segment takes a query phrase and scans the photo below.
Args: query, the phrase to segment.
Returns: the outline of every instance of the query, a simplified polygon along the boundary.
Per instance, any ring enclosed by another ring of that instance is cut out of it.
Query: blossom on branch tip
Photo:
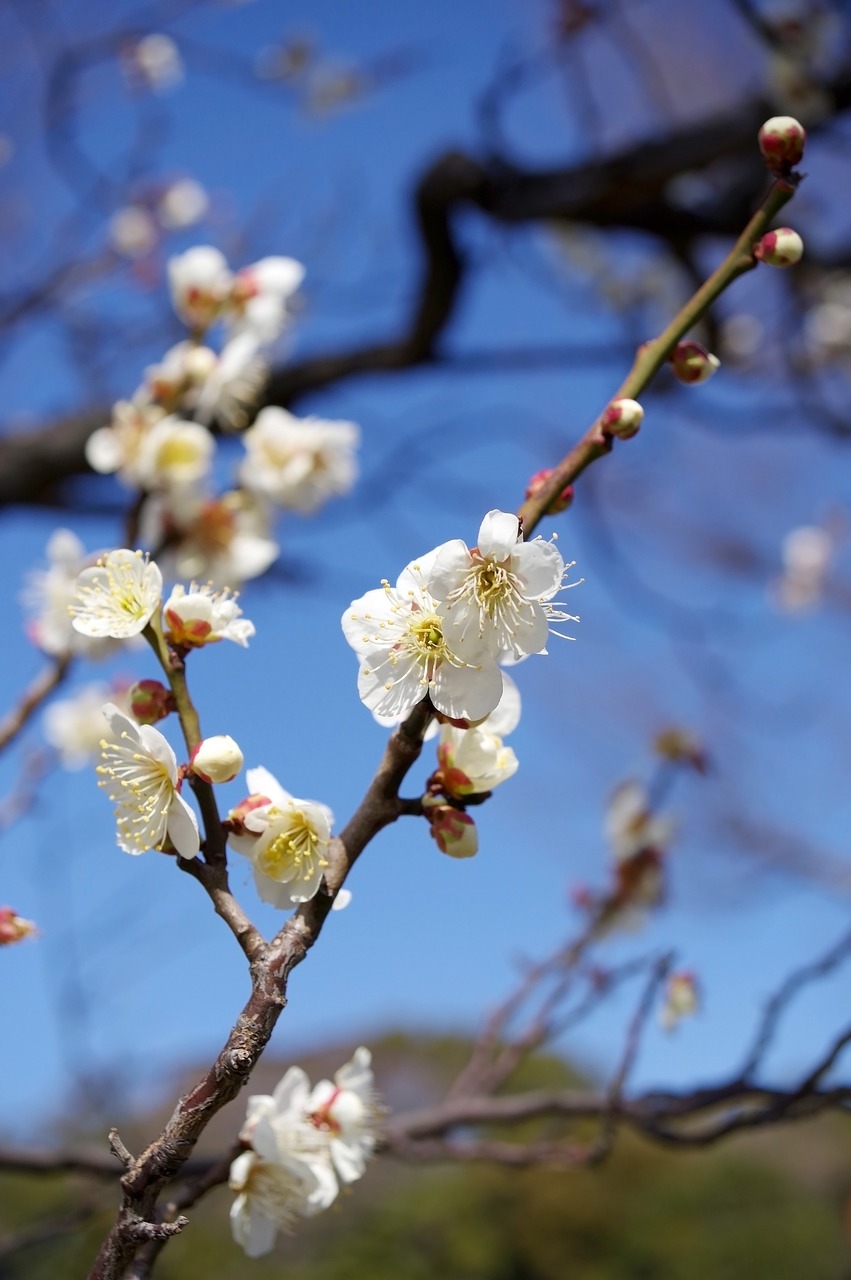
[[[215,446],[213,436],[205,426],[184,420],[172,415],[159,420],[142,436],[132,470],[134,483],[147,490],[178,487],[189,485],[205,477],[211,469]]]
[[[669,1032],[675,1029],[683,1018],[692,1016],[699,1011],[700,1005],[699,991],[695,975],[688,971],[679,971],[670,974],[665,987],[664,1000],[659,1012],[659,1023],[664,1030]]]
[[[264,767],[246,771],[251,795],[229,815],[231,828],[229,839],[236,852],[250,858],[258,891],[263,900],[279,907],[299,904],[313,898],[319,889],[325,870],[328,866],[333,814],[327,806],[318,802],[294,798]]]
[[[767,120],[761,127],[758,134],[758,141],[760,150],[769,167],[773,172],[782,174],[798,164],[803,157],[806,141],[806,132],[802,124],[792,116],[776,116]]]
[[[216,592],[209,584],[199,587],[193,582],[188,590],[179,584],[174,587],[170,596],[164,603],[165,638],[174,646],[189,648],[199,647],[226,639],[245,647],[255,632],[254,623],[244,618],[234,595],[226,590]]]
[[[274,342],[289,323],[288,302],[302,283],[305,273],[305,267],[293,258],[272,255],[240,270],[233,279],[228,301],[232,332],[248,331],[254,334],[260,343],[267,344]]]
[[[140,634],[160,605],[162,590],[162,575],[157,565],[141,552],[119,548],[102,557],[95,566],[84,570],[78,577],[74,597],[69,607],[75,630],[89,637],[123,639]]]
[[[604,434],[617,436],[621,439],[629,439],[637,434],[644,416],[644,411],[639,402],[629,398],[621,398],[613,401],[607,406],[600,419],[600,425]]]
[[[212,735],[198,743],[192,750],[190,761],[193,772],[206,783],[224,783],[232,780],[238,774],[244,763],[243,753],[236,742],[228,735]]]
[[[605,829],[615,863],[619,864],[629,860],[646,849],[664,851],[671,842],[675,833],[675,823],[666,815],[655,815],[652,811],[649,798],[644,787],[638,781],[627,781],[617,787],[610,798],[605,819]]]
[[[193,811],[180,795],[176,757],[170,745],[159,731],[148,725],[138,725],[108,702],[103,709],[112,736],[101,741],[101,763],[98,767],[99,783],[116,806],[117,843],[125,852],[135,855],[151,850],[163,850],[169,841],[181,858],[190,859],[198,855],[200,844],[197,820]]]
[[[772,266],[784,268],[797,264],[803,256],[804,247],[803,240],[797,232],[786,226],[766,233],[754,247],[754,257]]]
[[[493,509],[484,517],[478,533],[478,545],[471,550],[460,538],[444,544],[438,549],[425,585],[444,616],[444,632],[450,644],[459,645],[471,640],[484,645],[493,656],[518,659],[534,653],[546,652],[550,621],[572,618],[549,603],[561,588],[567,567],[554,542],[539,538],[524,543],[517,516]]]
[[[193,330],[204,331],[217,320],[229,297],[233,277],[223,253],[210,246],[196,246],[168,260],[167,271],[173,306],[178,316]]]
[[[707,381],[720,368],[720,360],[693,339],[679,342],[669,357],[669,362],[675,375],[680,382],[691,385]]]
[[[34,922],[19,916],[10,906],[2,906],[0,910],[0,946],[10,945],[16,943],[36,934],[38,930]]]
[[[359,658],[358,694],[380,724],[395,724],[428,694],[436,710],[453,719],[480,720],[496,707],[503,692],[502,674],[487,646],[476,637],[450,639],[445,633],[445,615],[427,589],[428,576],[442,548],[438,548],[410,564],[401,573],[394,588],[387,582],[354,601],[341,619],[344,636]]]

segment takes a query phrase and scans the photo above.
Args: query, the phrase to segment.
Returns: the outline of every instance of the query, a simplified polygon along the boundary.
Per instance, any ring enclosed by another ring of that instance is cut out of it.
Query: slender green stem
[[[660,335],[639,348],[632,367],[613,399],[636,399],[645,389],[677,344],[704,315],[720,295],[738,278],[759,265],[753,251],[755,245],[768,229],[772,220],[795,193],[797,182],[776,178],[762,203],[722,262],[688,301]],[[569,485],[595,460],[611,451],[613,438],[601,430],[599,417],[581,439],[554,469],[546,484],[534,496],[527,499],[518,511],[526,538],[532,533],[553,501]]]

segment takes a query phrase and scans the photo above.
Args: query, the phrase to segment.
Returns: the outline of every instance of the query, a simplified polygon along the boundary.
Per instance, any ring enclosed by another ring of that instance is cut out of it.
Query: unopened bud
[[[758,139],[760,151],[772,172],[784,173],[799,163],[803,157],[806,140],[806,131],[797,119],[789,116],[775,116],[766,121],[759,130]]]
[[[535,497],[548,482],[553,473],[554,468],[545,468],[537,472],[530,478],[525,492],[525,496],[527,500]],[[574,489],[572,485],[567,485],[550,503],[546,510],[546,514],[552,515],[565,511],[571,504],[574,497]]]
[[[623,398],[612,401],[605,410],[600,420],[600,425],[605,435],[615,435],[622,439],[629,439],[638,433],[644,414],[643,408],[637,401],[627,398]]]
[[[438,804],[427,808],[427,815],[430,825],[430,832],[442,852],[452,857],[461,859],[474,856],[478,850],[478,838],[474,820],[466,813],[448,805]]]
[[[721,365],[719,359],[704,348],[701,344],[691,340],[685,340],[678,343],[668,360],[677,379],[686,384],[695,384],[707,381]]]
[[[31,921],[23,918],[16,914],[12,907],[0,907],[0,946],[13,944],[37,933],[36,925]]]
[[[798,233],[791,228],[783,227],[766,233],[754,248],[754,256],[770,265],[783,268],[794,265],[802,258],[804,247],[802,239]]]
[[[667,982],[663,1006],[660,1011],[659,1020],[664,1030],[669,1031],[673,1030],[683,1018],[694,1015],[699,1009],[700,1002],[698,985],[694,973],[687,971],[680,971],[671,974]]]
[[[243,753],[236,742],[229,735],[215,735],[201,741],[192,751],[190,759],[192,771],[206,783],[223,783],[232,780],[242,768],[244,761]]]
[[[155,679],[144,679],[135,683],[129,691],[127,696],[130,712],[138,723],[151,725],[160,721],[177,708],[171,690]]]

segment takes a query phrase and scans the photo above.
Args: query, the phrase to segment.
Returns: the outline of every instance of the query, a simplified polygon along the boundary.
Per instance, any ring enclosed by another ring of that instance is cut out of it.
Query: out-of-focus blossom
[[[184,178],[175,182],[167,188],[157,203],[157,215],[162,226],[170,230],[185,228],[196,224],[206,215],[209,205],[209,198],[203,186],[194,179]]]
[[[211,246],[196,246],[168,261],[168,276],[173,306],[179,317],[193,330],[204,331],[218,319],[229,298],[233,277],[223,253]]]
[[[148,491],[188,486],[204,478],[211,469],[215,447],[214,439],[207,428],[199,424],[182,420],[175,416],[167,416],[156,423],[142,438],[133,469],[135,482]]]
[[[122,479],[130,485],[138,485],[137,461],[144,440],[149,432],[164,416],[163,408],[140,397],[129,401],[119,401],[114,405],[110,424],[94,431],[86,442],[85,449],[86,460],[95,471],[101,474],[119,473]]]
[[[652,812],[645,788],[638,781],[627,781],[616,788],[610,799],[606,813],[605,830],[615,864],[621,864],[647,849],[665,851],[675,835],[675,827],[671,818],[666,815],[657,815]]]
[[[192,490],[176,490],[169,494],[152,495],[144,504],[140,518],[141,537],[146,544],[166,547],[159,557],[165,575],[173,579],[206,581],[213,587],[234,588],[266,571],[277,557],[280,548],[269,536],[270,522],[268,510],[244,492],[229,491],[214,500]]]
[[[78,576],[91,560],[76,535],[66,529],[59,529],[52,534],[47,546],[48,570],[35,570],[29,574],[23,594],[23,601],[31,616],[26,629],[31,640],[44,652],[57,657],[70,653],[95,658],[109,651],[113,644],[108,640],[96,640],[81,634],[73,627],[70,607],[75,597]]]
[[[251,1147],[231,1165],[230,1185],[238,1194],[230,1215],[234,1237],[249,1256],[260,1256],[272,1249],[278,1231],[290,1229],[298,1217],[312,1216],[330,1206],[339,1192],[339,1182],[350,1183],[360,1178],[375,1147],[378,1115],[369,1050],[361,1047],[331,1081],[322,1080],[311,1090],[309,1079],[300,1067],[290,1067],[272,1094],[249,1097],[246,1120],[239,1137]]]
[[[199,834],[197,820],[193,811],[179,793],[177,764],[174,752],[162,734],[150,725],[138,726],[111,703],[103,707],[111,735],[102,742],[101,763],[98,767],[99,783],[116,806],[117,844],[126,852],[135,855],[154,849],[163,850],[169,841],[182,858],[191,859],[199,853]]]
[[[145,257],[155,248],[158,241],[158,227],[146,208],[136,205],[129,205],[118,210],[111,218],[109,224],[109,237],[112,245],[118,253],[131,259]]]
[[[103,556],[94,567],[86,569],[79,575],[70,609],[74,628],[83,635],[99,638],[125,639],[141,632],[159,606],[162,593],[162,575],[157,565],[139,551],[120,549]]]
[[[670,975],[666,985],[663,1003],[659,1011],[659,1021],[662,1028],[669,1032],[674,1030],[685,1017],[693,1016],[699,1010],[700,1004],[698,988],[694,973],[686,971],[678,971]]]
[[[34,922],[19,916],[10,906],[1,906],[0,911],[0,946],[10,945],[21,941],[28,937],[35,935],[38,931]]]
[[[359,443],[359,429],[354,423],[311,418],[300,420],[282,408],[271,406],[262,410],[242,438],[247,452],[239,473],[240,482],[248,489],[262,494],[279,506],[304,513],[313,512],[330,497],[343,495],[350,490],[357,476],[356,450]]]
[[[42,720],[45,739],[58,752],[62,766],[69,770],[78,770],[86,766],[98,755],[102,741],[109,728],[103,710],[104,704],[111,698],[115,701],[115,691],[102,682],[87,684],[71,697],[52,702],[45,709]]]
[[[783,540],[782,551],[783,572],[773,585],[775,598],[782,609],[791,612],[801,612],[814,607],[823,598],[834,549],[834,542],[829,532],[821,526],[800,526],[787,533]]]
[[[310,900],[318,891],[325,870],[329,864],[328,855],[334,816],[328,807],[318,802],[294,798],[264,767],[247,770],[247,779],[250,790],[249,802],[256,796],[264,796],[265,804],[240,806],[241,818],[238,830],[231,830],[230,843],[237,852],[249,858],[252,864],[256,886],[262,899],[281,908]]]
[[[155,93],[163,93],[179,84],[184,76],[184,67],[178,46],[171,37],[163,33],[153,33],[138,40],[124,52],[125,66],[131,79],[138,80]]]
[[[254,334],[260,343],[265,345],[274,342],[289,323],[288,303],[303,281],[305,269],[302,264],[291,258],[280,256],[270,256],[240,270],[233,279],[229,300],[229,320],[235,332],[246,330]]]

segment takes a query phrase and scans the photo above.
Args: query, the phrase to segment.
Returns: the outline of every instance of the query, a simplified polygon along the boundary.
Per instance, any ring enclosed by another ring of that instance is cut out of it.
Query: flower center
[[[257,854],[256,862],[262,872],[271,878],[279,881],[290,878],[302,878],[308,881],[312,876],[315,857],[322,868],[329,864],[322,854],[322,847],[324,843],[303,812],[298,810],[285,816],[289,819],[288,827],[274,835],[264,849]]]

